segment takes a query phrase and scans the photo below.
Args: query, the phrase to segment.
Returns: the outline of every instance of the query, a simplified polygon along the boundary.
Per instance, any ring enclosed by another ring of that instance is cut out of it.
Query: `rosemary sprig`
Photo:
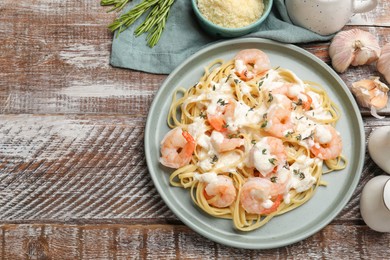
[[[112,32],[117,31],[118,35],[125,30],[131,25],[143,14],[151,9],[144,21],[135,29],[134,33],[136,37],[137,37],[144,33],[148,33],[147,38],[146,36],[148,46],[153,47],[157,44],[165,27],[167,18],[168,18],[171,5],[173,4],[175,0],[145,0],[134,7],[126,13],[122,15],[113,22],[108,27]],[[114,10],[121,8],[130,0],[103,0],[100,2],[108,5],[110,3],[114,5]]]
[[[112,5],[115,6],[107,12],[110,12],[115,10],[119,11],[122,10],[127,3],[132,0],[101,0],[100,4],[103,6],[107,6]]]

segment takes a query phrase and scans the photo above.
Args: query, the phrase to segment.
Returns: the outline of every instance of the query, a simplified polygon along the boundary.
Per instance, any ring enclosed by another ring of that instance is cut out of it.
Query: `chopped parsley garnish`
[[[216,90],[215,83],[212,88],[213,92],[214,91]]]
[[[245,116],[247,116],[249,112],[254,111],[254,107],[251,107],[247,112]]]
[[[287,161],[283,167],[284,168],[288,170],[289,170],[290,166],[289,165]]]
[[[251,143],[255,145],[256,144],[256,140],[251,140]]]
[[[274,165],[275,165],[276,158],[272,158],[268,159],[271,164]]]
[[[269,94],[269,98],[267,102],[272,102],[273,100],[273,96],[270,92]]]
[[[262,151],[262,155],[263,153],[265,156],[267,149],[263,149]]]
[[[306,140],[313,137],[314,133],[314,131],[311,131],[310,135],[302,139],[302,140]]]
[[[303,103],[302,99],[299,98],[297,102],[295,102],[293,103],[297,106],[301,106]]]
[[[277,176],[274,176],[270,178],[270,181],[274,183],[278,182],[277,181]]]
[[[268,122],[267,120],[266,120],[262,123],[261,128],[265,128],[267,126]]]
[[[219,156],[215,155],[211,158],[211,164],[213,164],[218,161],[218,157]]]
[[[224,106],[228,104],[229,103],[227,103],[222,99],[218,99],[217,103],[218,103],[222,106]]]
[[[301,134],[298,134],[296,137],[296,138],[298,141],[302,140],[302,138]]]
[[[259,82],[258,85],[259,90],[261,90],[262,84],[263,86],[264,81],[263,80]]]
[[[235,84],[238,84],[240,81],[238,79],[234,79]]]
[[[294,169],[293,172],[294,174],[299,176],[300,180],[303,180],[305,178],[305,174],[298,169]]]
[[[206,114],[204,113],[202,112],[204,111],[200,112],[199,117],[205,119],[206,119]]]
[[[228,82],[231,77],[231,74],[229,74],[225,82],[226,84]]]

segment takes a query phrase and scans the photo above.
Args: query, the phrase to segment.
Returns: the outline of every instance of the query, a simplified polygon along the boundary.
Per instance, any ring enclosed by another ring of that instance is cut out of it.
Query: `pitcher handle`
[[[354,0],[353,3],[353,12],[356,13],[362,13],[370,11],[375,8],[377,4],[377,0]]]

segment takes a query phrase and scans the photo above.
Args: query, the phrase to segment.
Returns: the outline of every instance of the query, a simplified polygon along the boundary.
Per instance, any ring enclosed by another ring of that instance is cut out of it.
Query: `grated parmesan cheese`
[[[264,8],[264,4],[262,0],[198,0],[198,7],[200,11],[207,19],[213,23],[226,28],[238,28],[247,26],[252,23],[259,19],[263,12]]]

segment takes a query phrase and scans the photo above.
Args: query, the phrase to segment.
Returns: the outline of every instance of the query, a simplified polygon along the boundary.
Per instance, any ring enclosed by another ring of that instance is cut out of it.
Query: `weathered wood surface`
[[[0,259],[63,259],[86,258],[93,259],[116,258],[255,258],[260,257],[277,258],[351,258],[382,259],[388,257],[390,245],[390,235],[375,232],[366,227],[359,212],[359,197],[364,184],[374,176],[383,173],[366,154],[365,165],[361,180],[350,202],[333,222],[317,234],[299,243],[284,248],[260,251],[234,249],[219,245],[200,236],[182,224],[161,200],[147,171],[143,147],[144,127],[150,103],[166,75],[156,75],[109,67],[109,59],[112,37],[105,26],[115,18],[115,13],[105,13],[106,8],[99,7],[99,1],[86,0],[81,1],[30,0],[26,1],[1,0],[0,6]],[[369,31],[378,37],[381,45],[390,41],[390,1],[380,1],[375,11],[354,16],[346,29],[359,28]],[[348,86],[358,79],[378,74],[374,65],[351,68],[341,76]],[[328,43],[303,43],[302,47],[330,64]],[[390,125],[390,119],[379,120],[372,118],[366,110],[362,109],[367,137],[377,126]],[[389,108],[382,113],[390,115]]]
[[[343,256],[347,259],[383,259],[388,257],[390,240],[389,236],[374,232],[365,226],[353,225],[329,225],[321,231],[309,238],[295,244],[277,249],[261,250],[247,250],[228,247],[209,241],[182,225],[161,225],[157,224],[143,225],[74,225],[52,224],[50,225],[3,225],[0,230],[4,239],[0,243],[0,258],[5,259],[136,259],[255,259],[261,258],[268,259],[339,259]]]

